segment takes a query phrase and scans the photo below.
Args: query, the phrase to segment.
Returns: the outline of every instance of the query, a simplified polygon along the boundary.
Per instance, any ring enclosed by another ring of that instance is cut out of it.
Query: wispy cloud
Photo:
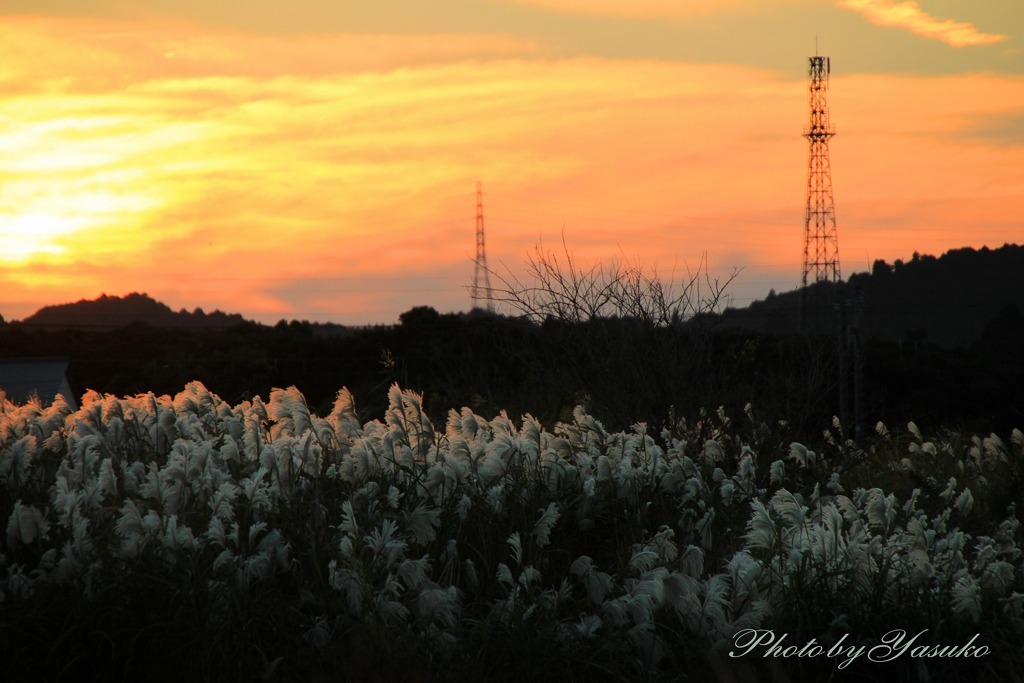
[[[533,5],[549,11],[590,15],[641,18],[679,18],[717,13],[753,4],[748,0],[689,0],[683,3],[678,0],[505,0],[516,4]]]
[[[995,44],[1007,40],[1007,35],[986,33],[981,31],[971,23],[935,17],[927,13],[913,0],[839,0],[838,6],[849,9],[861,14],[871,22],[878,25],[905,29],[916,35],[943,42],[953,47],[960,47]]]
[[[446,311],[465,307],[472,268],[476,179],[484,181],[489,263],[517,268],[538,238],[556,242],[562,231],[582,264],[623,253],[664,271],[698,262],[703,254],[724,273],[743,265],[753,288],[784,288],[796,280],[767,280],[769,269],[798,274],[806,145],[799,133],[806,109],[805,81],[769,70],[668,60],[537,56],[529,39],[495,43],[490,35],[250,35],[210,29],[91,20],[12,19],[0,27],[7,57],[0,65],[0,147],[7,161],[0,171],[0,312],[8,319],[25,317],[44,304],[140,290],[177,307],[239,311],[267,322],[294,316],[354,323],[394,320],[402,311],[425,303]],[[845,250],[891,260],[967,244],[1004,243],[1022,209],[1022,147],[993,145],[960,134],[972,116],[1024,111],[1024,80],[971,74],[954,77],[840,76],[830,97],[842,128],[834,156]],[[948,199],[942,214],[917,211],[939,192]],[[872,228],[892,218],[901,220],[900,239]],[[994,226],[983,236],[975,225]]]
[[[995,146],[1002,149],[1015,147],[1019,148],[1024,147],[1024,114],[1015,111],[1007,112],[993,113],[975,117],[964,126],[959,136],[968,140],[979,140]]]

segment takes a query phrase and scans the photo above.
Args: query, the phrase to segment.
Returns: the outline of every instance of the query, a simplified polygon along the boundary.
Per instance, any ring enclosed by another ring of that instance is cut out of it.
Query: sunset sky
[[[452,312],[468,308],[474,256],[475,183],[483,181],[488,262],[494,271],[518,273],[536,242],[560,250],[562,237],[581,263],[627,257],[667,274],[695,269],[705,254],[714,276],[742,269],[729,291],[735,306],[800,284],[807,157],[807,56],[831,56],[832,169],[843,275],[868,269],[874,260],[1024,241],[1024,2],[1005,0],[299,0],[0,0],[0,316],[20,320],[44,305],[143,291],[177,309],[219,309],[271,324],[285,318],[358,324],[393,321],[417,304]]]

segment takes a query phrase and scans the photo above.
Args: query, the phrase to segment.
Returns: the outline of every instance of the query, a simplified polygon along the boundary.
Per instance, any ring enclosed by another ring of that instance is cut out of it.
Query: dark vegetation
[[[169,307],[143,294],[131,293],[124,297],[102,295],[96,300],[81,300],[73,304],[46,306],[22,322],[26,325],[34,327],[108,330],[120,328],[127,322],[141,321],[160,328],[226,328],[243,323],[245,318],[238,314],[227,314],[217,310],[207,315],[200,307],[190,313],[183,309],[176,312]]]
[[[946,349],[971,349],[984,353],[994,344],[1021,341],[1024,330],[1024,246],[1006,245],[997,249],[955,249],[938,257],[914,253],[910,261],[898,260],[892,265],[880,260],[873,264],[871,273],[862,272],[851,275],[846,284],[847,293],[863,302],[860,325],[864,337],[909,346],[933,345]],[[773,293],[744,309],[726,310],[719,321],[720,327],[752,329],[771,334],[787,334],[796,328],[799,315],[801,292],[795,291],[777,295]],[[816,329],[812,324],[810,332],[827,333],[832,321],[826,317]]]
[[[399,325],[353,328],[294,321],[265,326],[221,313],[177,313],[141,294],[47,308],[23,322],[0,325],[0,355],[7,357],[53,355],[70,357],[68,376],[73,390],[128,395],[149,391],[172,394],[195,378],[230,402],[269,394],[271,387],[297,385],[314,409],[328,410],[339,388],[346,385],[357,398],[363,417],[381,414],[391,382],[424,393],[426,411],[439,422],[451,407],[469,406],[484,415],[531,413],[546,423],[568,418],[578,403],[612,428],[625,428],[640,419],[659,426],[721,405],[736,414],[749,402],[766,419],[788,421],[794,435],[814,434],[839,411],[835,316],[826,305],[806,335],[795,334],[799,292],[772,296],[741,311],[698,315],[688,323],[656,319],[655,310],[614,304],[629,315],[567,315],[564,309],[515,318],[484,313],[442,314],[424,305],[405,312]],[[980,433],[999,432],[1024,424],[1024,248],[1009,246],[993,251],[956,250],[938,259],[926,256],[893,267],[877,262],[872,274],[855,274],[845,286],[863,301],[860,329],[864,361],[862,420],[868,429],[878,421],[898,425],[912,419],[926,427],[945,427]],[[638,270],[610,274],[626,280]],[[658,311],[670,310],[662,292]]]

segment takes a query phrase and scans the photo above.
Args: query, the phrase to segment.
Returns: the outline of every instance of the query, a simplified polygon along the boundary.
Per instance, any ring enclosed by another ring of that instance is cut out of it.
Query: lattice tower
[[[484,309],[493,312],[494,308],[491,288],[486,260],[484,224],[482,193],[482,183],[477,180],[476,201],[476,250],[475,267],[471,295],[472,304],[473,308],[481,308],[481,299],[485,300]]]
[[[836,134],[831,124],[827,101],[827,94],[830,71],[830,58],[821,56],[809,57],[810,95],[810,122],[803,134],[810,144],[806,210],[805,215],[805,238],[802,283],[805,288],[810,283],[826,280],[836,282],[841,279],[836,222],[829,154],[829,139]]]

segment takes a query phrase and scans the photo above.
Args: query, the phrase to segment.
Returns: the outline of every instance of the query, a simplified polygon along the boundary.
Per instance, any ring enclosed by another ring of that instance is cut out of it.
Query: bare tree
[[[674,270],[667,280],[662,279],[655,269],[646,270],[639,261],[631,262],[624,257],[586,267],[579,264],[568,248],[563,233],[561,258],[538,243],[526,259],[526,282],[506,268],[506,273],[491,273],[500,285],[492,290],[493,299],[536,322],[552,319],[571,324],[606,318],[630,319],[657,327],[678,325],[700,314],[718,312],[725,299],[726,289],[739,273],[735,269],[725,280],[710,276],[705,253],[695,271],[688,269],[685,276],[677,278]]]
[[[735,271],[724,280],[711,278],[705,255],[694,272],[687,269],[685,277],[661,278],[657,272],[625,257],[584,267],[572,254],[563,236],[561,254],[554,254],[539,243],[527,258],[525,275],[519,278],[506,268],[506,273],[492,272],[492,299],[542,327],[537,348],[510,350],[523,358],[524,367],[536,368],[544,396],[553,397],[564,409],[581,402],[613,422],[626,426],[638,420],[663,421],[672,410],[699,396],[707,398],[697,385],[715,386],[711,373],[713,344],[707,329],[693,320],[703,314],[717,313],[724,301],[726,288],[737,275]]]

